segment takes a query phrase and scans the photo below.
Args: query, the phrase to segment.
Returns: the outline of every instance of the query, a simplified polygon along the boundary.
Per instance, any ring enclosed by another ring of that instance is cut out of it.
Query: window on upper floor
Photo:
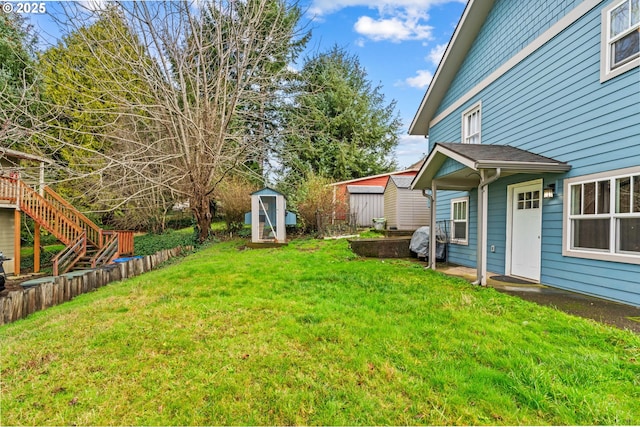
[[[464,197],[451,200],[451,242],[459,244],[468,244],[468,221],[469,197]]]
[[[601,174],[592,177],[574,178],[568,180],[567,226],[565,230],[565,255],[624,262],[636,263],[640,264],[640,167],[628,173],[607,175]]]
[[[624,0],[615,2],[602,10],[601,63],[601,81],[605,81],[640,65],[640,0]]]
[[[470,109],[464,112],[462,118],[462,143],[471,144],[481,144],[481,104],[476,104]]]

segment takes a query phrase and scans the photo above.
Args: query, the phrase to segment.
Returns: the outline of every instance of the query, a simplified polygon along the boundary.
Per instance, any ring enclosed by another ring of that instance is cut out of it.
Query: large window
[[[601,69],[601,80],[604,81],[640,64],[640,0],[624,0],[615,2],[610,6],[604,9],[602,14]]]
[[[463,113],[462,124],[462,143],[471,144],[481,144],[481,105],[478,104]]]
[[[568,187],[568,223],[566,240],[565,255],[578,255],[584,257],[636,263],[640,263],[640,171],[611,176],[598,175],[586,180],[570,179]]]
[[[468,244],[468,220],[469,200],[467,196],[463,198],[453,199],[451,202],[451,242],[459,244]]]

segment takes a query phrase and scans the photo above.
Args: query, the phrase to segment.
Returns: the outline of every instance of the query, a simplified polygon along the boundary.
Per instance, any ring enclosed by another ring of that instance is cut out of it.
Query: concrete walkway
[[[640,334],[640,308],[568,291],[540,284],[524,283],[514,283],[491,278],[499,275],[489,272],[487,284],[500,292],[507,293],[538,304],[552,307],[570,314],[590,319]],[[471,282],[476,279],[476,270],[465,267],[449,265],[438,265],[437,270],[445,274],[463,278]]]

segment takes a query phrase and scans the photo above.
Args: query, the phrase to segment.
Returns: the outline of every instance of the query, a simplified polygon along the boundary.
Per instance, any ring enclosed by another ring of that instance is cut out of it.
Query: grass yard
[[[345,241],[298,240],[280,249],[245,250],[241,241],[216,244],[167,267],[105,288],[0,328],[1,403],[0,425],[246,425],[362,425],[469,424],[484,425],[605,424],[640,425],[640,336],[592,322],[426,270],[416,263],[356,258]]]

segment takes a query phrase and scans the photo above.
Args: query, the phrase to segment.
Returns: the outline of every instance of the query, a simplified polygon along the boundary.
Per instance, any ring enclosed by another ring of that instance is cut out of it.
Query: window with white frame
[[[462,126],[462,143],[471,144],[481,144],[481,105],[478,104],[463,113]]]
[[[566,255],[580,254],[581,257],[635,263],[640,263],[640,170],[631,173],[609,176],[600,176],[582,181],[572,179],[568,186],[568,221],[566,245]]]
[[[459,198],[451,200],[451,242],[459,244],[468,244],[468,222],[469,200],[468,196],[463,198]]]
[[[640,0],[624,0],[612,3],[609,7],[603,9],[602,16],[601,59],[601,80],[603,81],[622,73],[633,67],[640,65]]]

